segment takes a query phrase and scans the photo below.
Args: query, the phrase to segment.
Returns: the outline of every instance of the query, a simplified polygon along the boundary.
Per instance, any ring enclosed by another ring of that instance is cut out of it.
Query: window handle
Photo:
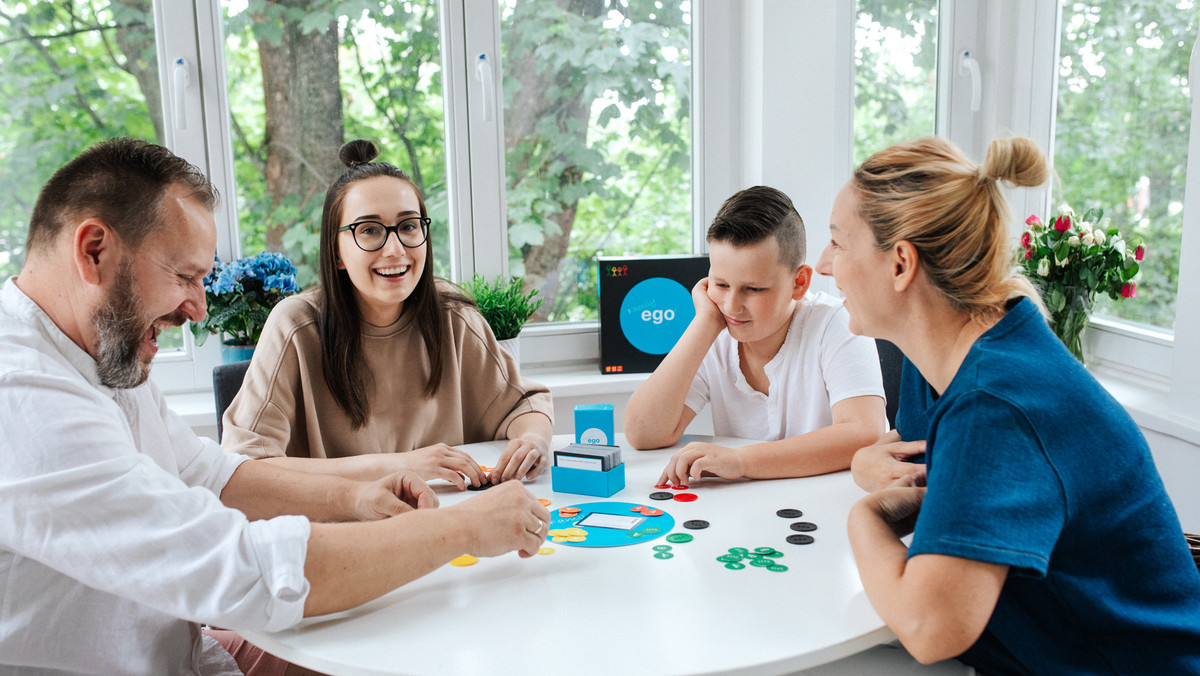
[[[971,56],[969,51],[962,51],[959,56],[959,75],[969,74],[971,81],[971,101],[970,108],[971,112],[977,112],[980,110],[981,98],[981,74],[979,64],[975,58]]]
[[[495,86],[493,72],[489,61],[486,54],[479,54],[476,64],[476,78],[481,81],[483,99],[484,103],[484,113],[483,117],[484,121],[493,121],[495,118]]]
[[[185,101],[186,90],[189,84],[189,74],[186,62],[183,58],[176,58],[173,73],[174,113],[176,129],[183,130],[187,129],[187,121]]]

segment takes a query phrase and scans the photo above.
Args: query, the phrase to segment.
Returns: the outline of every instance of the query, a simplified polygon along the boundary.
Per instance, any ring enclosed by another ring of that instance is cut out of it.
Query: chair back
[[[224,413],[238,392],[244,380],[245,374],[252,360],[245,360],[219,365],[213,368],[213,389],[217,422],[217,442],[221,440],[223,428],[222,421]]]
[[[890,429],[894,429],[896,413],[898,408],[902,367],[904,357],[902,352],[893,344],[886,340],[876,339],[876,344],[881,368],[886,399],[886,414]]]

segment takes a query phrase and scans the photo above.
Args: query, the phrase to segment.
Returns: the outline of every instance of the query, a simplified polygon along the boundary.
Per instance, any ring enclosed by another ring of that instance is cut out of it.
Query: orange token
[[[577,515],[581,512],[578,508],[570,507],[565,507],[558,510],[559,516],[566,518],[572,517]]]
[[[493,469],[494,468],[481,465],[479,465],[479,469],[485,473],[489,473],[493,471]]]
[[[551,503],[550,499],[541,498],[537,500],[541,504],[548,507]]]
[[[659,516],[663,514],[663,510],[655,509],[644,508],[641,512],[644,516],[650,517]]]
[[[631,511],[638,512],[643,512],[649,508],[645,506],[635,506],[631,508]]]

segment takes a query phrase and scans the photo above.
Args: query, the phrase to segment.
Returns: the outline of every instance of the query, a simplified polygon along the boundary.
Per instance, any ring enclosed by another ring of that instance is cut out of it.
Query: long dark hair
[[[387,162],[372,162],[379,154],[374,142],[358,139],[345,144],[339,151],[339,158],[348,167],[328,189],[322,215],[319,258],[321,290],[319,320],[324,376],[334,398],[348,415],[354,428],[363,427],[370,415],[371,402],[366,398],[371,375],[366,368],[362,353],[362,317],[353,293],[354,287],[346,271],[338,269],[338,234],[346,191],[355,182],[381,176],[396,178],[409,184],[416,194],[421,217],[427,217],[427,209],[420,192],[405,172]],[[448,334],[445,300],[436,287],[431,256],[431,235],[425,242],[426,258],[423,272],[412,294],[404,304],[404,313],[411,314],[422,335],[430,363],[430,376],[424,391],[427,398],[436,394],[442,377],[444,337]]]

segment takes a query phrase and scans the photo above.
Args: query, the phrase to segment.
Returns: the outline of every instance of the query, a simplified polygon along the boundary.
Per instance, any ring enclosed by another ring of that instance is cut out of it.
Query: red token
[[[686,485],[680,485],[676,486],[667,486],[672,490],[687,490],[689,487]]]
[[[654,486],[654,488],[659,489],[666,489],[671,487],[667,484],[659,484]]]
[[[651,517],[659,516],[663,514],[663,510],[648,508],[644,508],[640,511],[644,516]]]
[[[648,509],[646,506],[635,506],[631,508],[631,511],[638,512],[643,512]]]
[[[699,497],[695,494],[689,493],[679,493],[674,496],[673,499],[680,502],[689,502],[694,501]]]

